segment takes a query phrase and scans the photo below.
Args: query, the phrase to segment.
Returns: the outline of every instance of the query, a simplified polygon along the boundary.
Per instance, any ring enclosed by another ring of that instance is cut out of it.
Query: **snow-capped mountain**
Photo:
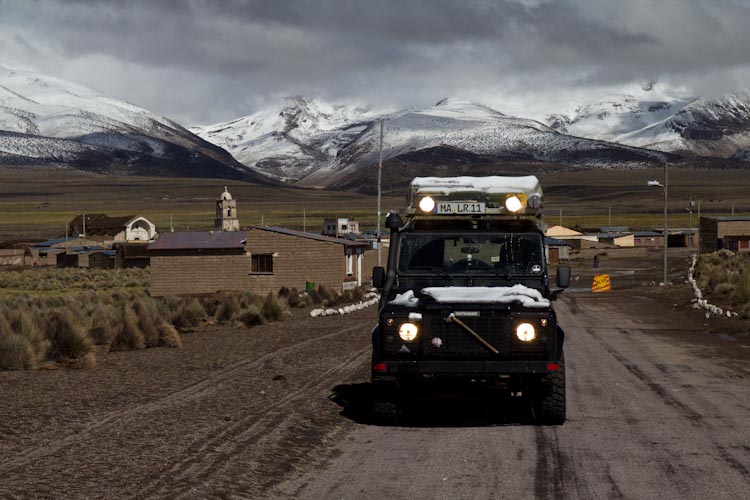
[[[421,150],[448,147],[479,155],[489,155],[499,159],[529,160],[590,165],[642,164],[657,159],[658,154],[633,148],[562,134],[537,121],[509,116],[483,105],[458,99],[444,99],[431,107],[378,115],[361,108],[328,105],[317,101],[294,98],[281,105],[229,122],[206,127],[196,127],[191,129],[205,139],[230,151],[241,163],[282,180],[308,187],[327,187],[376,162],[379,155],[379,120],[384,122],[384,160]]]
[[[51,163],[104,172],[133,173],[157,175],[175,175],[266,180],[237,162],[225,151],[201,139],[174,122],[129,103],[117,100],[85,87],[68,82],[26,71],[15,70],[0,66],[0,164],[28,164]]]
[[[730,158],[740,151],[750,148],[750,96],[745,92],[714,99],[699,98],[655,84],[646,86],[638,90],[579,106],[569,113],[551,115],[546,119],[551,128],[572,135],[609,141],[632,146],[668,152],[686,156],[704,156]]]
[[[229,151],[239,162],[264,174],[286,182],[293,182],[303,177],[324,163],[333,159],[339,150],[364,131],[375,115],[366,108],[344,105],[331,105],[321,101],[296,96],[251,115],[223,123],[202,127],[191,127],[191,131],[206,140]]]

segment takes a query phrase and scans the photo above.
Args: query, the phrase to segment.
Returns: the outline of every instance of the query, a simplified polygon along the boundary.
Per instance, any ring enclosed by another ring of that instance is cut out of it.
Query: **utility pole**
[[[612,218],[612,213],[611,204],[609,207],[609,217],[608,221],[609,231],[611,231],[612,225],[612,221],[611,216]]]
[[[384,122],[382,118],[380,121],[380,137],[378,170],[377,189],[377,223],[376,227],[377,235],[377,262],[379,267],[382,267],[381,231],[381,193],[382,171],[383,142],[384,130]]]
[[[170,211],[170,232],[174,232],[173,215],[172,211],[171,213]]]
[[[264,221],[264,215],[265,214],[261,213],[261,227],[264,227],[265,226]]]
[[[688,203],[688,238],[690,238],[690,247],[693,248],[693,196],[691,193],[690,197],[690,201]]]
[[[304,208],[303,209],[303,232],[306,232],[306,212]]]
[[[669,170],[668,166],[669,164],[665,159],[664,164],[664,286],[667,286],[667,248],[669,248],[669,231],[667,227],[667,205],[669,201]]]
[[[86,230],[86,218],[85,214],[86,213],[82,214],[82,233],[84,234],[80,235],[85,238]]]
[[[735,214],[735,206],[736,205],[732,204],[731,209],[731,215],[734,216]]]
[[[562,208],[560,208],[559,215],[559,226],[562,227],[562,222],[563,212]]]

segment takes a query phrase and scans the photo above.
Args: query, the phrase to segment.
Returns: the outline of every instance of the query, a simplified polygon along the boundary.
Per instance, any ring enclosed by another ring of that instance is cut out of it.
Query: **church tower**
[[[237,215],[236,201],[232,197],[225,185],[225,190],[217,201],[216,206],[215,230],[220,231],[239,231],[239,221]]]

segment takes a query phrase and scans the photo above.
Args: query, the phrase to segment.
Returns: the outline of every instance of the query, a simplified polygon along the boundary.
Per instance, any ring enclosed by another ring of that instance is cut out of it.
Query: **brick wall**
[[[250,291],[261,294],[277,290],[283,286],[304,290],[307,281],[339,290],[346,276],[344,245],[277,233],[258,229],[253,229],[247,232],[247,247],[251,254],[273,254],[273,275],[250,274],[248,278]]]
[[[723,238],[727,236],[750,236],[750,221],[720,221],[718,224],[718,238]]]
[[[250,271],[250,257],[244,254],[206,255],[195,252],[191,255],[151,255],[151,281],[150,292],[152,296],[178,295],[189,294],[205,294],[223,290],[241,291],[249,289],[248,275]]]

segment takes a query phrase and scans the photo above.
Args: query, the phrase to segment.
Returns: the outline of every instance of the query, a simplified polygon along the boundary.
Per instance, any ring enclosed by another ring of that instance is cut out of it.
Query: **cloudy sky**
[[[446,96],[473,99],[505,111],[535,117],[591,97],[637,87],[638,82],[652,80],[699,95],[715,95],[750,84],[750,0],[360,0],[91,0],[0,0],[0,64],[33,70],[82,84],[167,116],[187,125],[214,123],[250,113],[286,95],[299,94],[337,102],[364,103],[378,109],[428,105]]]

